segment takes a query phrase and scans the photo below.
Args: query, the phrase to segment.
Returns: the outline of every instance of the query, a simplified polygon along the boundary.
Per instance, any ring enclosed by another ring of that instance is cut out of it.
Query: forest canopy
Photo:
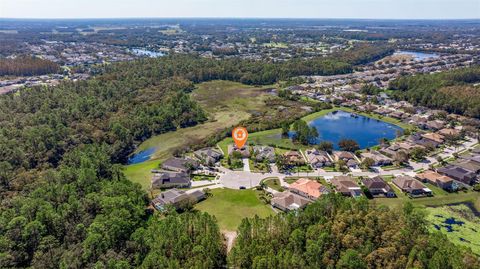
[[[54,62],[36,57],[26,56],[21,56],[14,58],[0,58],[0,76],[27,76],[42,75],[54,73],[58,73],[60,70],[60,66]]]
[[[389,85],[390,89],[394,90],[393,95],[398,99],[406,100],[415,105],[420,105],[438,109],[443,109],[450,113],[464,114],[471,117],[480,118],[480,87],[474,84],[480,82],[480,66],[474,66],[468,68],[432,74],[428,74],[413,76],[407,76],[401,77],[393,81]]]

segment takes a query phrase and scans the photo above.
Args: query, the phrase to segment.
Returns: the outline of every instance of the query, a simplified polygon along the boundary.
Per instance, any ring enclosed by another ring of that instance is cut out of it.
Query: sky
[[[332,18],[395,19],[476,19],[480,18],[480,0],[0,0],[0,18],[140,18],[144,17],[155,18],[204,17],[213,18]]]

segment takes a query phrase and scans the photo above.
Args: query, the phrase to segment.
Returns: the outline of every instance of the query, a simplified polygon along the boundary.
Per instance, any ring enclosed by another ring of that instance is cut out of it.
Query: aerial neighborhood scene
[[[248,0],[112,1],[0,0],[0,268],[377,268],[480,268],[480,0],[445,1],[368,1]]]

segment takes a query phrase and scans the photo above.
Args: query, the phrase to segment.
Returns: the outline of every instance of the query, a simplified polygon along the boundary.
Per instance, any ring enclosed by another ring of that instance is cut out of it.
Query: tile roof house
[[[257,161],[262,161],[267,160],[270,162],[274,162],[275,160],[275,151],[273,147],[267,146],[255,146],[254,145],[253,150],[255,154],[255,157]]]
[[[232,144],[228,145],[228,154],[230,155],[234,153],[232,152],[238,152],[244,158],[249,158],[250,156],[250,148],[249,146],[245,146],[241,148],[239,148],[235,145]]]
[[[435,133],[426,133],[421,135],[423,139],[424,139],[432,143],[436,147],[444,142],[444,138],[442,135]]]
[[[346,196],[359,197],[363,195],[360,187],[351,176],[339,176],[337,177],[336,177],[331,180],[331,184],[335,187],[335,191],[342,194]]]
[[[172,189],[161,193],[155,198],[150,202],[157,210],[162,211],[166,209],[166,206],[171,205],[178,209],[182,202],[188,202],[196,203],[204,199],[205,199],[205,193],[199,190],[193,192],[188,194],[184,191],[179,190],[175,189]]]
[[[320,168],[326,166],[330,166],[333,164],[332,163],[326,152],[317,150],[318,149],[310,149],[305,151],[306,158],[309,163],[315,168]]]
[[[297,151],[289,151],[283,154],[285,155],[283,155],[288,163],[288,164],[293,165],[304,164],[305,162],[305,161],[301,154]]]
[[[361,153],[361,155],[363,159],[368,158],[370,158],[375,161],[374,165],[377,166],[387,165],[391,165],[393,161],[392,159],[378,152],[374,151],[369,151],[371,152],[367,152]]]
[[[450,165],[450,166],[437,169],[437,172],[441,174],[445,175],[463,183],[470,185],[472,185],[476,180],[476,175],[473,171],[467,170],[461,167],[453,165]]]
[[[196,157],[204,163],[211,166],[213,165],[220,160],[223,156],[223,154],[217,150],[210,148],[203,148],[205,149],[201,149],[194,152],[195,157]]]
[[[354,160],[356,159],[353,153],[345,151],[334,151],[333,153],[333,157],[335,161],[339,161],[340,159],[346,161],[344,162],[348,162],[350,160]]]
[[[167,170],[186,173],[198,167],[198,161],[190,159],[176,158],[170,158],[163,162],[161,166],[162,169]]]
[[[163,171],[154,171],[154,174],[151,180],[151,188],[154,189],[177,188],[185,188],[190,187],[191,183],[189,175],[186,173],[181,172]]]
[[[446,136],[459,137],[461,133],[459,130],[450,128],[444,128],[437,132],[441,135],[444,136]]]
[[[375,197],[382,196],[390,198],[396,197],[396,195],[394,191],[390,186],[385,180],[379,176],[377,176],[373,178],[367,178],[362,180],[362,184],[367,188],[371,195]]]
[[[271,199],[271,202],[272,206],[286,212],[293,210],[297,210],[302,209],[308,204],[312,201],[308,199],[296,194],[286,191],[284,192],[280,192],[273,195],[275,196]]]
[[[458,187],[455,181],[451,178],[447,176],[443,175],[440,174],[434,171],[429,170],[422,173],[417,174],[417,178],[423,182],[427,182],[431,184],[435,185],[445,190],[450,191],[454,191],[458,189]]]
[[[401,176],[397,176],[392,182],[399,188],[404,192],[408,194],[413,197],[432,195],[432,191],[419,181],[409,176],[403,175]]]
[[[321,195],[329,193],[329,190],[324,186],[316,181],[303,178],[299,178],[295,183],[290,184],[289,189],[292,193],[295,193],[309,199],[314,200],[318,199]]]

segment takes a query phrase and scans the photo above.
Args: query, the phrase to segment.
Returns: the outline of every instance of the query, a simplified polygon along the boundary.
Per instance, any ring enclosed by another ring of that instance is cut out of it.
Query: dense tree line
[[[0,76],[27,76],[42,75],[54,73],[58,73],[60,70],[60,66],[54,62],[36,57],[24,56],[13,58],[0,58]]]
[[[239,227],[237,241],[229,256],[229,264],[236,268],[346,268],[350,269],[373,268],[479,268],[479,259],[470,252],[466,252],[447,240],[446,236],[439,233],[429,233],[423,212],[413,208],[411,204],[407,204],[402,210],[391,210],[384,206],[380,207],[371,204],[365,199],[351,199],[329,194],[299,213],[280,214],[263,219],[258,218],[244,219]]]
[[[444,72],[440,73],[401,77],[391,82],[390,87],[394,92],[394,96],[398,99],[406,100],[416,105],[421,105],[433,108],[442,109],[452,113],[462,114],[473,117],[480,118],[480,89],[472,84],[480,82],[480,66],[474,66],[457,70]]]
[[[134,149],[135,144],[148,138],[153,135],[193,125],[206,119],[204,112],[187,94],[193,87],[191,82],[180,79],[160,80],[155,84],[138,83],[120,79],[112,80],[107,77],[101,77],[96,79],[74,83],[64,83],[57,87],[40,87],[22,90],[16,94],[9,94],[0,97],[0,160],[7,163],[16,173],[7,185],[0,186],[9,189],[21,190],[25,180],[25,174],[31,169],[41,169],[57,166],[64,154],[82,144],[105,143],[111,146],[108,149],[113,162],[123,162]]]
[[[108,145],[87,145],[79,148],[65,155],[57,170],[50,169],[39,175],[35,184],[30,185],[31,191],[18,195],[11,199],[2,201],[0,213],[0,268],[23,267],[44,268],[127,268],[135,267],[150,268],[214,268],[225,263],[225,253],[219,229],[213,217],[201,213],[173,214],[161,219],[152,215],[146,208],[148,202],[146,194],[139,186],[125,179],[118,164],[111,164]]]

